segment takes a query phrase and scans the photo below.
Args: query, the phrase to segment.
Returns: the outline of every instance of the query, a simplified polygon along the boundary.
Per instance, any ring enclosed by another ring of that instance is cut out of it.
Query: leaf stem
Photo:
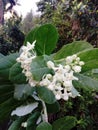
[[[43,121],[48,122],[48,117],[46,105],[44,101],[42,100],[41,99],[42,102],[44,115],[43,116]]]
[[[63,59],[55,60],[53,61],[57,63],[60,62],[65,61],[65,58],[61,58]]]

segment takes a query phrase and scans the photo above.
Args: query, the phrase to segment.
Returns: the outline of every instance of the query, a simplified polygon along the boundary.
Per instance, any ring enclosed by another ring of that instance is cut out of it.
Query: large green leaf
[[[60,50],[55,54],[54,55],[54,59],[57,60],[61,59],[66,57],[77,53],[85,50],[86,49],[91,49],[94,47],[87,42],[83,41],[76,41],[69,44],[65,45],[60,49],[62,50]]]
[[[14,90],[14,85],[8,80],[5,79],[7,78],[1,78],[0,76],[0,104],[8,99],[13,96]]]
[[[33,102],[35,103],[31,103],[26,105],[22,105],[18,107],[14,110],[13,110],[11,114],[12,116],[15,115],[19,116],[20,117],[30,114],[34,109],[38,107],[38,102]]]
[[[14,110],[19,104],[20,106],[22,102],[20,102],[12,98],[11,98],[9,99],[8,99],[4,102],[0,104],[0,122],[1,122],[5,119],[9,117],[13,109]]]
[[[80,87],[91,90],[97,90],[98,92],[98,81],[90,77],[86,76],[85,76],[82,74],[75,74],[76,78],[77,76],[79,80],[75,81],[77,80],[73,81],[74,86],[79,87]]]
[[[57,101],[52,104],[46,104],[48,114],[49,113],[56,113],[60,111],[60,105],[58,101]]]
[[[56,100],[54,95],[53,92],[45,87],[39,87],[41,86],[37,87],[36,87],[38,95],[42,100],[48,104],[53,104]]]
[[[46,122],[43,122],[38,125],[36,130],[52,130],[52,125]],[[56,129],[55,128],[55,130],[56,130]]]
[[[22,122],[23,122],[24,119],[25,118],[21,117],[19,118],[12,123],[8,130],[20,130]]]
[[[51,54],[51,52],[55,49],[58,38],[58,34],[56,29],[53,25],[49,24],[44,24],[46,25],[43,25],[39,27],[37,27],[31,30],[26,37],[25,41],[25,45],[28,41],[31,43],[32,43],[36,40],[35,48],[38,55],[49,54],[47,55]]]
[[[97,74],[98,74],[98,69],[94,69],[93,68],[92,73]]]
[[[35,47],[38,55],[40,55],[49,54],[47,55],[51,54],[51,52],[55,49],[58,38],[58,34],[56,29],[53,25],[49,24],[45,24],[45,25],[39,27],[35,33],[35,37],[36,41]]]
[[[9,77],[9,78],[13,83],[18,84],[26,83],[26,78],[24,74],[22,73],[22,69],[20,65],[20,63],[17,63],[13,65],[10,70]]]
[[[82,74],[85,76],[87,76],[93,79],[98,81],[98,69],[94,69],[87,71]]]
[[[29,96],[33,94],[34,88],[32,87],[28,84],[21,84],[19,85],[15,85],[14,98],[19,100],[23,100],[27,98]]]
[[[14,87],[10,85],[7,85],[3,84],[5,85],[0,85],[0,105],[2,103],[11,97],[13,97],[14,89]]]
[[[18,54],[16,53],[12,54],[9,54],[11,55],[5,56],[6,57],[0,59],[0,76],[4,76],[2,77],[7,78],[9,77],[9,71],[12,66],[16,63],[16,59],[18,56]]]
[[[74,127],[76,126],[76,121],[77,121],[75,117],[71,116],[68,116],[61,118],[55,121],[54,120],[52,127],[53,125],[53,130],[70,130]]]
[[[90,70],[97,68],[98,68],[98,48],[94,49],[96,48],[89,50],[85,50],[84,52],[80,52],[78,55],[83,62],[84,60],[85,65],[83,65],[82,69],[82,73],[83,73]]]
[[[47,66],[46,64],[47,62],[50,58],[48,56],[44,55],[45,56],[39,56],[32,60],[31,67],[31,71],[34,79],[40,81],[42,78],[44,74],[51,73],[51,71]]]
[[[0,59],[5,57],[4,56],[4,55],[0,53]]]
[[[98,80],[98,69],[92,69],[90,73],[88,73],[88,76],[91,75],[89,76],[95,79]]]
[[[27,126],[26,130],[36,130],[36,124],[37,120],[40,115],[40,112],[37,111],[35,112],[28,118],[27,122]]]

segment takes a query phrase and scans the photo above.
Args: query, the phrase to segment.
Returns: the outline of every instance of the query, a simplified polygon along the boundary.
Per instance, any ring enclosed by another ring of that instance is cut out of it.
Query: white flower
[[[72,82],[73,80],[77,80],[79,79],[72,74],[75,72],[80,72],[81,70],[81,65],[80,67],[79,63],[82,64],[84,63],[82,62],[81,62],[79,57],[76,56],[78,55],[71,55],[73,56],[69,56],[64,60],[66,61],[65,65],[60,64],[56,65],[51,61],[48,61],[47,64],[48,68],[49,68],[53,69],[54,73],[54,75],[48,74],[45,75],[40,82],[40,85],[43,86],[47,87],[48,89],[52,90],[55,95],[56,99],[58,100],[62,99],[67,100],[70,98],[68,97],[72,97],[72,93],[73,89],[72,91],[73,86]]]
[[[44,79],[41,81],[40,80],[40,85],[43,86],[48,86],[50,83],[50,81],[46,78]]]
[[[72,80],[73,78],[73,71],[69,71],[71,72],[67,72],[66,75],[66,80]]]
[[[54,85],[55,87],[54,83],[52,84],[51,82],[48,86],[48,90],[49,89],[53,91],[54,91]]]
[[[84,63],[85,62],[81,61],[79,63],[80,66],[84,65]]]
[[[72,85],[72,80],[65,80],[63,84],[67,89],[67,86],[69,91]]]
[[[53,75],[51,74],[46,74],[42,77],[41,81],[37,81],[33,79],[33,76],[31,72],[30,73],[31,68],[30,68],[32,61],[36,56],[36,54],[34,50],[35,43],[34,41],[33,45],[28,42],[27,45],[28,46],[23,46],[22,50],[23,50],[19,58],[17,58],[17,62],[20,62],[21,64],[21,66],[23,69],[22,73],[23,72],[27,78],[27,80],[32,87],[37,85],[46,87],[52,91],[53,91],[54,94],[57,100],[64,99],[62,100],[67,100],[70,98],[68,97],[73,97],[73,89],[74,87],[72,83],[73,80],[78,80],[78,78],[73,75],[75,71],[77,73],[81,72],[81,66],[84,65],[84,62],[79,60],[81,59],[75,55],[70,56],[66,57],[64,65],[60,64],[55,64],[55,62],[49,61],[47,63],[47,67],[53,70],[54,71]]]
[[[61,74],[65,72],[64,70],[64,66],[60,64],[58,66],[53,69],[58,73]]]
[[[28,71],[26,72],[25,73],[26,78],[27,77],[31,77],[32,75],[32,73]]]
[[[19,55],[21,56],[16,59],[18,63],[19,61],[21,64],[22,69],[23,67],[23,71],[22,71],[25,75],[26,76],[28,81],[31,86],[35,86],[38,82],[34,80],[31,72],[30,71],[30,66],[32,62],[32,58],[33,60],[36,56],[36,52],[34,50],[35,42],[37,41],[35,41],[31,44],[28,42],[27,41],[27,46],[22,46],[21,50],[22,50],[21,54]]]
[[[77,66],[73,66],[72,69],[75,70],[73,71],[77,73],[81,72],[81,66],[75,65]]]
[[[65,94],[66,93],[62,94],[62,100],[63,98],[66,102],[69,98],[69,95],[67,93]]]
[[[64,78],[64,75],[57,72],[57,74],[56,72],[54,76],[53,76],[55,83],[57,81],[62,82]]]
[[[55,91],[55,96],[57,100],[60,100],[61,98],[61,94],[62,96],[61,91],[57,91],[56,93]]]
[[[67,100],[70,98],[68,97],[74,97],[72,96],[73,94],[73,90],[72,88],[74,87],[72,83],[73,80],[78,80],[78,78],[73,75],[74,72],[78,73],[81,72],[81,66],[82,66],[84,62],[80,61],[80,59],[81,58],[77,57],[77,55],[74,55],[66,57],[65,62],[66,60],[65,65],[60,64],[56,65],[52,61],[48,61],[47,64],[48,67],[54,70],[54,75],[52,76],[53,75],[47,76],[50,74],[46,74],[46,75],[42,80],[41,82],[47,79],[44,78],[49,77],[48,80],[50,81],[49,85],[44,84],[45,86],[46,87],[51,90],[52,90],[55,95],[56,99],[58,100],[62,99]],[[78,96],[77,94],[76,96]]]
[[[56,83],[54,86],[54,90],[56,91],[60,91],[64,89],[63,87],[62,89],[62,84],[60,83]]]
[[[26,46],[22,46],[21,49],[21,50],[25,52],[26,50],[27,52],[27,47]]]
[[[52,61],[48,61],[47,64],[48,68],[54,68],[54,63]]]
[[[77,55],[75,53],[73,56],[72,54],[72,58],[74,61],[77,57]]]
[[[52,79],[52,75],[50,74],[48,74],[46,75],[47,79]]]
[[[16,60],[18,62],[20,62],[21,61],[19,56]]]
[[[72,92],[69,92],[68,95],[70,97],[72,97]]]
[[[34,49],[36,41],[35,40],[32,44],[29,42],[27,42],[27,48],[30,49],[32,49],[30,48]]]
[[[25,128],[27,127],[27,122],[24,122],[20,125]]]
[[[65,65],[64,67],[67,72],[70,71],[71,68],[70,65]]]
[[[66,63],[67,64],[71,64],[73,62],[73,58],[70,56],[69,56],[65,59]]]
[[[77,56],[76,61],[79,62],[80,60],[79,56],[78,58]]]
[[[28,77],[28,81],[32,88],[33,87],[34,87],[39,83],[32,78],[34,77],[30,77],[29,79]]]

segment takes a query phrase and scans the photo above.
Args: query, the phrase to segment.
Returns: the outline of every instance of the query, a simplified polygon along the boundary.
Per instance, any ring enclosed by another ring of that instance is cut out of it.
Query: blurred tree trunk
[[[3,4],[3,0],[0,0],[0,24],[3,24],[4,22],[4,9]]]

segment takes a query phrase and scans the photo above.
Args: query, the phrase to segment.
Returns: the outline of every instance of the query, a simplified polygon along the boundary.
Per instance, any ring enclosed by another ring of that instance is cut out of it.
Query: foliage
[[[9,11],[11,12],[13,9],[12,10],[13,6],[15,6],[17,4],[17,0],[1,0],[0,3],[0,24],[3,25],[5,20],[4,18],[4,14]],[[14,10],[13,12],[15,16],[16,15],[17,17],[17,14]],[[9,5],[6,9],[7,4],[9,4]]]
[[[75,130],[79,128],[79,130],[87,127],[90,122],[86,122],[90,118],[89,116],[90,112],[86,111],[89,107],[97,101],[93,99],[98,91],[98,86],[97,88],[98,81],[98,77],[91,74],[96,72],[96,76],[98,67],[97,68],[96,60],[98,60],[98,49],[93,48],[93,46],[86,42],[82,41],[77,41],[64,46],[59,52],[53,54],[53,50],[55,49],[58,36],[57,30],[54,26],[50,24],[46,24],[37,28],[29,33],[25,40],[25,44],[27,43],[27,46],[33,46],[33,43],[32,45],[26,42],[27,41],[33,42],[36,40],[35,46],[36,54],[36,58],[32,59],[31,71],[33,77],[33,73],[37,82],[36,87],[31,87],[26,80],[23,71],[19,68],[23,67],[15,61],[19,57],[18,53],[11,54],[7,56],[0,54],[0,91],[2,95],[0,97],[0,122],[9,117],[13,121],[8,130],[23,130],[21,129],[28,130],[53,130],[57,129],[62,130],[71,130],[75,128]],[[52,61],[58,65],[60,64],[63,65],[65,64],[64,58],[66,58],[74,54],[78,55],[78,60],[81,59],[85,62],[84,68],[82,68],[81,73],[82,74],[76,73],[73,75],[80,80],[73,80],[73,84],[75,88],[72,91],[76,96],[79,91],[81,95],[75,99],[70,98],[68,101],[61,100],[57,101],[53,92],[44,86],[40,86],[38,83],[42,78],[44,74],[50,73],[53,74],[53,71],[46,71],[42,72],[42,70],[48,68],[46,65],[47,61]],[[51,116],[58,116],[53,119],[49,119],[49,122],[47,122],[47,118]],[[22,78],[22,81],[20,78],[20,74]],[[25,48],[26,46],[24,46],[24,50]],[[43,48],[44,45],[44,50]],[[33,65],[34,62],[34,67]],[[14,74],[14,79],[13,77]],[[48,116],[47,114],[48,111]]]
[[[4,54],[5,55],[15,52],[17,52],[23,44],[24,40],[25,37],[23,32],[19,29],[20,27],[21,18],[19,17],[17,17],[13,15],[13,17],[9,19],[8,18],[8,22],[7,20],[4,25],[0,27],[0,53]]]
[[[6,11],[9,10],[11,10],[13,6],[17,5],[16,4],[16,0],[3,0],[4,8]],[[10,6],[6,9],[6,6],[9,2]]]
[[[94,91],[88,91],[90,90],[85,88],[83,89],[80,88],[78,89],[81,95],[81,96],[74,99],[70,99],[68,102],[60,101],[61,109],[61,111],[54,115],[52,115],[54,118],[50,120],[52,121],[58,118],[59,119],[61,117],[63,117],[63,115],[68,115],[76,117],[78,119],[77,126],[72,129],[73,130],[83,130],[87,129],[87,130],[91,129],[96,130],[98,128],[97,119],[97,113],[98,115],[97,111],[98,107],[97,102],[96,95]]]
[[[51,23],[55,25],[58,28],[59,34],[60,35],[58,45],[56,51],[60,49],[63,45],[70,43],[75,40],[84,40],[91,43],[95,47],[97,47],[98,39],[98,30],[97,32],[98,24],[98,4],[97,0],[83,0],[85,1],[77,0],[42,0],[37,4],[38,8],[38,11],[42,11],[41,12],[40,24],[45,23]]]
[[[33,15],[32,9],[31,11],[27,13],[27,14],[23,19],[21,23],[21,27],[20,27],[22,31],[26,34],[32,29],[30,28],[34,28],[36,25],[37,27],[37,25],[39,22],[39,16],[37,15]]]

